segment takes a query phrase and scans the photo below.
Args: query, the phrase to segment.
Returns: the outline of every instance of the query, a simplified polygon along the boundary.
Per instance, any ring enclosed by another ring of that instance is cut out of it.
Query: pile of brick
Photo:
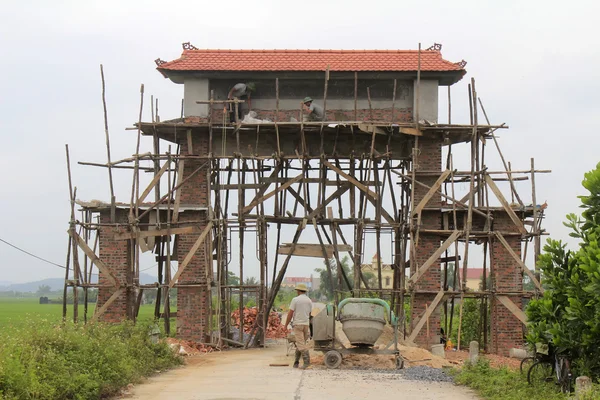
[[[210,353],[214,351],[215,347],[206,344],[200,343],[195,342],[187,340],[183,340],[172,338],[167,338],[166,341],[169,346],[172,349],[180,355],[187,356]]]
[[[283,326],[279,315],[275,312],[271,312],[269,316],[266,331],[266,337],[271,339],[276,338],[284,338],[288,335],[287,329]],[[243,329],[244,333],[250,333],[254,325],[258,315],[258,308],[244,308],[244,312]],[[239,310],[234,310],[231,315],[233,326],[239,328],[240,324],[240,314]]]

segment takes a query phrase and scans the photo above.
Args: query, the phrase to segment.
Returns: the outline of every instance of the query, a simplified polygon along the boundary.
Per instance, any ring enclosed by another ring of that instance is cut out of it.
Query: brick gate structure
[[[74,289],[99,287],[97,311],[93,318],[108,321],[136,318],[146,292],[157,291],[154,314],[170,330],[170,318],[177,318],[177,336],[187,340],[237,343],[246,346],[265,343],[266,316],[272,307],[292,257],[328,258],[327,269],[337,272],[335,301],[348,296],[377,296],[389,301],[397,316],[404,317],[404,304],[411,304],[403,329],[407,339],[425,347],[439,343],[441,329],[452,336],[460,325],[464,298],[476,298],[482,312],[478,336],[488,351],[503,354],[523,344],[523,298],[536,296],[543,290],[523,258],[522,244],[534,241],[534,256],[538,255],[544,208],[535,203],[535,190],[525,203],[515,191],[513,180],[534,180],[537,169],[491,171],[484,165],[486,141],[495,140],[494,131],[507,127],[481,124],[474,79],[469,86],[472,114],[468,125],[440,122],[438,94],[463,79],[466,62],[453,63],[441,58],[441,44],[422,50],[377,51],[255,50],[201,50],[186,42],[181,58],[171,61],[155,60],[161,75],[184,88],[182,117],[165,121],[153,113],[153,121],[135,124],[142,141],[152,139],[153,151],[102,166],[109,168],[133,162],[135,198],[132,203],[77,201],[84,211],[84,221],[72,220],[69,234],[82,253],[73,257],[73,278],[66,281]],[[382,234],[392,236],[393,250],[387,257],[394,271],[393,288],[383,287],[381,270],[370,282],[359,269],[370,246],[377,249],[379,270],[386,256],[381,254]],[[248,312],[242,305],[253,298],[259,311],[248,337],[238,334],[230,319],[234,302],[240,303],[239,314]],[[156,283],[140,284],[140,254],[154,252],[158,267]],[[483,269],[480,291],[465,287],[468,268]],[[323,110],[323,119],[315,119],[301,103],[307,95]],[[451,146],[471,146],[470,160],[453,160]],[[340,262],[345,254],[353,261],[354,280],[347,277]],[[260,271],[256,283],[245,280],[250,262]],[[155,178],[146,185],[140,185],[139,170],[153,172]],[[99,270],[99,282],[89,280],[88,258]],[[178,147],[177,153],[160,153],[161,142]],[[524,275],[535,282],[536,290],[523,291]],[[98,232],[99,257],[95,256],[90,242]],[[93,232],[80,236],[76,230],[78,225]],[[228,280],[232,272],[239,276],[239,285]],[[80,272],[82,255],[86,260],[85,273]],[[100,214],[99,222],[91,221],[94,214]],[[240,107],[239,118],[231,110]]]

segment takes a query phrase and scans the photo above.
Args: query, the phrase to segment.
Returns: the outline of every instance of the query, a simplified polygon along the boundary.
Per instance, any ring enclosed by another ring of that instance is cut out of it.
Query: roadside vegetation
[[[570,236],[580,240],[576,250],[568,250],[565,243],[559,240],[548,239],[538,263],[541,273],[542,284],[545,289],[543,296],[529,302],[526,311],[529,320],[527,340],[532,346],[539,343],[552,345],[557,353],[566,355],[570,360],[573,379],[581,375],[589,376],[595,384],[591,392],[579,399],[600,399],[600,393],[600,279],[600,163],[595,169],[585,174],[582,185],[590,193],[579,197],[581,201],[582,215],[569,214],[564,225],[571,229]],[[544,386],[529,386],[525,374],[507,369],[492,369],[486,361],[481,361],[474,365],[466,365],[455,373],[456,382],[471,387],[485,399],[495,400],[530,399],[567,399],[569,394],[561,394],[553,381]]]
[[[78,325],[70,323],[60,324],[40,318],[32,318],[17,326],[5,328],[0,332],[0,399],[98,399],[117,393],[121,388],[156,372],[178,365],[182,362],[164,342],[152,343],[150,336],[152,325],[147,323],[134,324],[127,322],[115,325],[94,324]]]
[[[488,360],[480,360],[477,364],[473,365],[467,364],[460,370],[454,370],[455,378],[456,383],[470,387],[478,393],[483,399],[490,400],[561,400],[569,398],[569,395],[560,393],[554,383],[550,382],[544,386],[532,386],[527,383],[526,375],[522,375],[519,371],[511,370],[506,368],[497,369],[490,367]],[[589,393],[587,397],[583,397],[581,400],[590,400],[600,398],[600,389],[596,386],[593,392]]]

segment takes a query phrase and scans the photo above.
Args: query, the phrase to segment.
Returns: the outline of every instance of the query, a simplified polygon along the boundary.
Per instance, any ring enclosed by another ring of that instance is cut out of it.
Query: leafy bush
[[[549,383],[545,386],[530,386],[527,382],[525,375],[521,375],[518,371],[513,371],[506,368],[497,369],[491,368],[488,361],[479,359],[481,360],[475,365],[466,364],[461,370],[455,372],[455,381],[459,384],[468,386],[472,388],[485,399],[494,400],[520,400],[524,399],[533,400],[542,400],[567,399],[566,395],[559,393],[553,383]]]
[[[117,392],[119,388],[157,371],[177,365],[182,361],[169,349],[166,343],[152,344],[149,335],[151,327],[143,324],[134,325],[128,322],[116,325],[90,324],[83,326],[69,323],[59,326],[43,320],[33,320],[23,326],[5,331],[0,335],[0,395],[7,399],[97,399]]]
[[[554,344],[559,352],[566,351],[575,359],[574,367],[576,374],[600,377],[600,215],[600,163],[597,168],[585,174],[583,185],[590,193],[585,196],[580,196],[583,220],[570,213],[564,226],[571,228],[570,236],[581,240],[578,250],[571,252],[566,250],[566,245],[560,241],[548,240],[538,264],[543,274],[543,283],[546,288],[544,295],[539,299],[530,302],[527,309],[527,314],[530,321],[528,339],[530,343],[544,342]]]

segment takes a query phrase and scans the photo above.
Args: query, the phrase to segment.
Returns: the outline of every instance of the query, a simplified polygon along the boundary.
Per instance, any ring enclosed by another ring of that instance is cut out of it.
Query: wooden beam
[[[396,222],[394,218],[382,207],[381,206],[380,213],[381,211],[381,216],[383,216],[386,221],[391,224],[395,224]],[[373,199],[367,196],[367,200],[376,207],[378,206],[376,200]]]
[[[444,291],[443,289],[438,292],[436,296],[428,307],[425,313],[421,319],[417,323],[415,327],[408,338],[408,342],[413,342],[431,315],[433,313],[444,296]]]
[[[296,256],[323,258],[323,250],[321,244],[296,244],[291,255]],[[288,255],[292,249],[292,244],[286,243],[279,246],[278,250],[278,254]],[[335,245],[323,245],[325,248],[328,259],[329,258],[333,257],[335,249]],[[337,245],[338,252],[347,252],[352,251],[352,246],[348,245]]]
[[[123,292],[125,288],[118,288],[101,307],[98,309],[96,311],[91,319],[91,323],[97,321],[100,316],[105,313],[108,308]]]
[[[272,182],[267,182],[261,187],[260,187],[256,193],[255,197],[250,204],[251,204],[261,199],[266,191],[268,189]],[[277,164],[274,169],[273,169],[269,178],[270,179],[276,178],[280,171],[282,166],[282,163],[277,163]],[[242,185],[239,182],[238,185]],[[246,213],[245,210],[244,213]]]
[[[528,321],[526,314],[510,300],[511,299],[506,296],[496,296],[497,301],[498,300],[516,317],[525,325],[527,325]]]
[[[544,289],[540,283],[536,278],[534,274],[524,263],[521,259],[514,251],[504,237],[500,232],[495,232],[495,235],[512,257],[519,266],[523,272],[527,274],[532,281],[541,293],[543,293]]]
[[[249,205],[243,208],[243,214],[249,213],[253,208],[262,203],[271,197],[282,191],[287,189],[293,184],[299,181],[303,178],[304,174],[300,174],[292,179],[288,180],[288,181],[267,194],[260,197],[256,197]]]
[[[79,246],[90,259],[93,264],[97,266],[100,271],[105,274],[111,283],[115,287],[120,287],[120,284],[118,278],[114,276],[113,272],[109,269],[106,265],[93,251],[77,233],[70,229],[67,231],[72,238],[77,241],[77,243]]]
[[[431,266],[435,261],[439,259],[442,254],[450,247],[460,235],[462,231],[454,231],[453,233],[435,252],[410,278],[410,282],[416,283],[422,276]]]
[[[175,275],[169,283],[169,289],[173,288],[178,279],[195,255],[195,254],[210,232],[213,224],[211,220],[207,225],[185,257],[183,261],[179,267]]]
[[[288,187],[287,190],[304,208],[306,208],[309,213],[313,211],[313,210],[306,202],[298,193],[298,192],[291,187]]]
[[[163,174],[167,169],[169,164],[168,160],[154,177],[152,181],[150,183],[142,193],[138,199],[137,204],[138,208],[141,205],[146,198],[150,192],[156,185],[160,180],[160,179]]]
[[[415,208],[412,212],[413,216],[421,212],[423,208],[424,208],[446,179],[447,179],[451,172],[450,170],[445,170],[436,181],[429,189],[427,193]]]
[[[512,209],[507,201],[504,197],[499,189],[490,176],[486,174],[485,177],[486,182],[492,190],[506,211],[513,222],[517,227],[522,234],[527,234],[527,231],[523,224],[521,220]]]
[[[400,130],[400,133],[416,136],[421,136],[423,135],[421,131],[418,129],[410,127],[400,127],[399,132]]]
[[[350,182],[355,186],[368,195],[374,199],[378,199],[378,195],[374,192],[370,190],[364,185],[353,177],[343,171],[332,164],[328,160],[323,160],[323,162],[327,167],[335,172],[339,175],[343,177]]]
[[[153,237],[170,235],[179,234],[187,234],[201,231],[197,226],[187,226],[185,227],[171,228],[167,228],[158,230],[154,230],[140,231],[138,233],[130,232],[117,233],[112,236],[112,240],[126,240],[131,239]]]
[[[311,212],[306,218],[306,219],[311,220],[320,212],[332,201],[343,195],[345,192],[349,190],[350,186],[345,185],[339,188],[333,193],[322,203]]]
[[[171,219],[173,224],[178,222],[179,212],[181,197],[182,187],[176,190],[175,199]],[[184,172],[184,160],[181,158],[178,162],[177,183],[177,187],[181,186],[182,181]]]

